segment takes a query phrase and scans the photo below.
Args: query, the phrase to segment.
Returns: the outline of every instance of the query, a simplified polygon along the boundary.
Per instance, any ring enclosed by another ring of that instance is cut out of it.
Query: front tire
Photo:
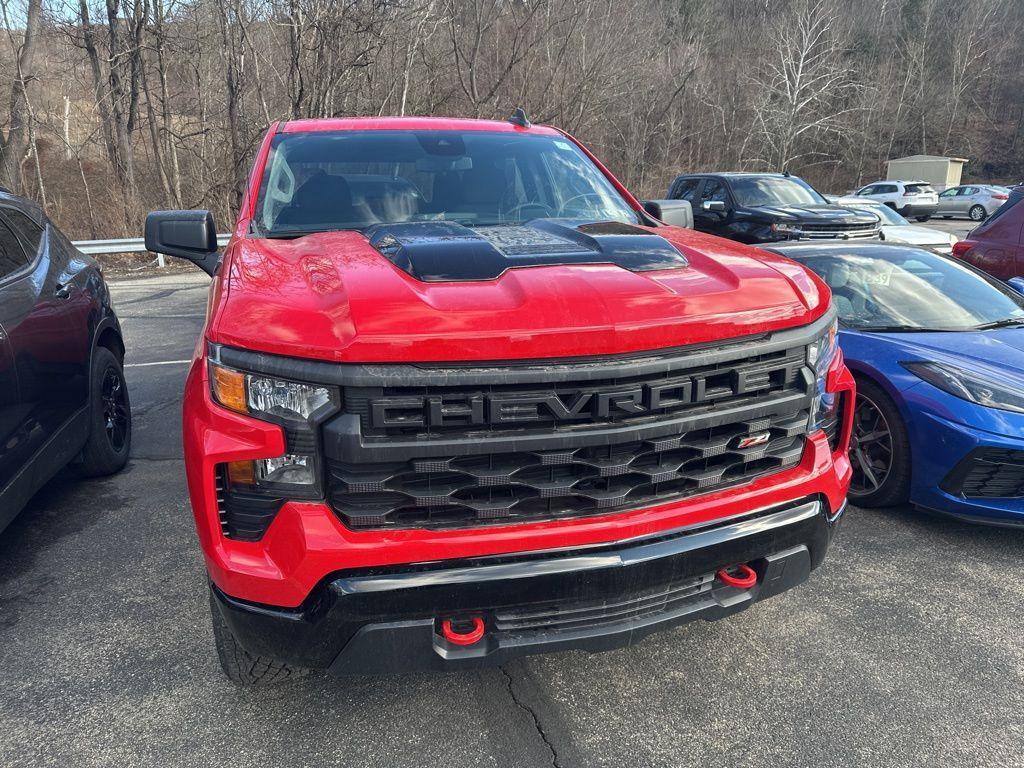
[[[86,477],[95,477],[109,475],[120,471],[126,464],[130,453],[132,424],[130,400],[124,376],[122,362],[109,348],[97,347],[93,355],[90,388],[90,433],[81,455],[81,462],[75,465],[77,472]]]
[[[984,207],[980,204],[976,204],[970,208],[968,213],[970,220],[979,222],[982,221],[987,217],[987,213]]]
[[[917,221],[923,223],[929,221],[931,217],[930,215],[926,215],[922,216],[919,216],[915,217]]]
[[[234,684],[246,687],[275,685],[307,674],[308,670],[288,665],[270,658],[252,654],[240,645],[222,615],[216,598],[211,588],[209,597],[214,638],[216,650],[222,670],[227,678]]]
[[[874,381],[857,376],[857,391],[853,433],[850,449],[850,456],[853,472],[849,496],[853,504],[864,507],[881,507],[898,505],[908,502],[911,474],[909,438],[901,416],[895,404],[886,392]]]

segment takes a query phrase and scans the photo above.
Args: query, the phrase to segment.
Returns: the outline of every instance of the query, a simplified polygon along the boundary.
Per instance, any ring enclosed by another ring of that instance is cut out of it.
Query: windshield
[[[1024,299],[996,281],[955,260],[920,249],[880,246],[793,253],[785,253],[815,271],[831,288],[840,320],[846,327],[869,330],[935,330],[956,331],[971,330],[1005,321],[1024,320]]]
[[[640,219],[603,174],[571,141],[563,137],[475,131],[340,131],[280,134],[275,137],[263,176],[257,208],[257,224],[265,236],[291,236],[318,231],[367,228],[376,224],[424,221],[452,221],[469,226],[516,224],[536,219],[553,217],[637,223]]]
[[[731,180],[733,194],[739,204],[746,207],[781,205],[827,204],[827,200],[801,179],[793,177],[755,176],[748,177],[738,176]]]
[[[901,226],[910,224],[907,220],[887,205],[881,204],[870,205],[866,204],[862,201],[838,201],[837,205],[859,211],[873,214],[879,217],[883,224]]]

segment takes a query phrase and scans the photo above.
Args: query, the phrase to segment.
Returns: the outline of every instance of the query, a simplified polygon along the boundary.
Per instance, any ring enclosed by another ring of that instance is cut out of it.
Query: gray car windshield
[[[831,288],[841,323],[849,328],[885,331],[918,330],[962,331],[1024,322],[1024,298],[1000,283],[950,258],[919,249],[881,246],[843,249],[830,248],[815,252],[785,253],[817,273]]]
[[[605,176],[577,146],[565,137],[477,131],[341,131],[282,134],[275,136],[263,176],[256,212],[257,227],[265,237],[289,237],[311,232],[347,229],[361,230],[379,224],[425,221],[452,221],[469,226],[517,224],[539,218],[568,218],[639,223],[638,216]]]
[[[847,202],[843,201],[836,204],[838,205],[859,211],[874,214],[882,221],[883,225],[904,226],[909,225],[909,222],[890,207],[883,204],[872,205],[854,201]]]
[[[746,177],[741,176],[731,179],[731,186],[734,197],[740,205],[747,207],[786,205],[827,204],[827,200],[805,182],[797,177],[754,176]]]

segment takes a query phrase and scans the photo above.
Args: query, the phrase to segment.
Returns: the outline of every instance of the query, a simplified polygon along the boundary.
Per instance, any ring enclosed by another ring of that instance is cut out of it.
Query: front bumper
[[[601,546],[336,573],[319,585],[300,609],[276,609],[231,598],[213,586],[216,604],[241,645],[249,651],[298,666],[327,669],[336,674],[375,674],[425,670],[447,670],[498,664],[522,655],[572,649],[598,651],[633,644],[650,633],[696,619],[717,620],[801,583],[821,563],[846,504],[833,508],[824,497],[814,497],[712,524],[699,524],[634,540]],[[451,644],[439,631],[441,619],[482,617],[486,629],[483,639],[469,646]],[[747,563],[758,573],[757,584],[745,589],[724,585],[715,575],[718,568]]]
[[[205,362],[201,357],[192,367],[186,385],[183,427],[188,485],[197,530],[212,583],[225,594],[242,601],[294,610],[309,605],[311,592],[339,570],[403,567],[410,563],[445,561],[606,545],[747,515],[753,510],[790,504],[810,497],[823,497],[831,509],[838,509],[844,499],[852,472],[844,450],[832,450],[823,431],[808,436],[798,465],[741,485],[630,510],[606,512],[572,519],[486,525],[463,528],[354,529],[346,526],[330,506],[322,501],[286,501],[259,541],[236,540],[222,534],[215,469],[219,463],[280,455],[286,450],[282,428],[231,412],[211,402]],[[852,399],[853,380],[838,354],[829,375],[828,390]],[[851,425],[848,414],[836,446],[846,445]]]
[[[986,426],[1000,425],[1005,432],[999,433],[938,416],[923,407],[911,420],[913,455],[911,501],[922,507],[974,522],[1014,526],[1024,525],[1024,497],[966,496],[961,486],[973,458],[991,450],[1024,454],[1024,417],[1000,411],[991,424],[984,422]],[[960,405],[970,414],[992,410]],[[916,409],[919,405],[913,400],[910,407]]]
[[[898,213],[904,216],[933,216],[937,214],[938,208],[938,203],[911,203],[897,208]]]

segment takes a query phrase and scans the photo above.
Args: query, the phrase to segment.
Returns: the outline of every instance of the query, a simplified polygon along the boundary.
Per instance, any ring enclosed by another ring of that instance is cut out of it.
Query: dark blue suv
[[[84,476],[106,475],[120,470],[128,459],[131,437],[130,403],[123,373],[124,342],[101,271],[95,261],[79,252],[32,201],[0,192],[0,531],[15,517],[30,497],[68,463]]]

